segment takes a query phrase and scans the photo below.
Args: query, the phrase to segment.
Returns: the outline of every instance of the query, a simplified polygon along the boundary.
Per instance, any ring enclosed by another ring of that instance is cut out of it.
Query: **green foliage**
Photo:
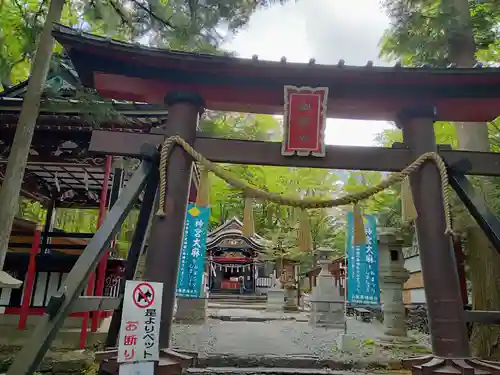
[[[56,210],[55,228],[70,233],[93,233],[97,230],[98,209],[92,209],[60,208]],[[125,221],[116,239],[115,250],[115,255],[119,257],[126,258],[130,244],[133,231],[138,217],[138,210],[132,210]],[[23,198],[20,202],[18,212],[15,217],[37,223],[44,224],[46,217],[46,211],[40,203]]]
[[[254,11],[261,7],[266,7],[276,3],[284,3],[284,0],[210,0],[201,2],[189,0],[152,0],[144,1],[134,0],[125,2],[112,0],[67,1],[61,19],[62,24],[99,35],[103,35],[129,42],[144,42],[152,46],[189,51],[200,51],[214,53],[219,53],[218,48],[225,35],[220,30],[234,31],[245,25]],[[7,88],[27,79],[36,47],[37,39],[45,19],[50,0],[0,0],[0,88]],[[57,45],[54,53],[59,54],[62,50],[61,45]]]
[[[222,165],[238,177],[244,179],[256,187],[273,193],[290,195],[299,198],[304,196],[329,197],[338,192],[338,176],[331,171],[311,168],[293,168],[266,166],[232,165]],[[312,264],[312,253],[304,254],[297,249],[298,213],[296,209],[285,207],[266,201],[256,201],[254,205],[254,218],[256,232],[273,242],[275,246],[264,257],[270,259],[289,258],[299,261],[305,269]],[[202,123],[202,131],[209,132],[214,136],[253,140],[264,140],[273,141],[281,138],[281,127],[279,122],[271,116],[238,115],[232,114],[224,116],[217,114],[210,114],[207,120]],[[244,207],[244,195],[216,177],[211,175],[210,183],[211,187],[211,229],[234,217],[242,218]],[[336,214],[324,209],[309,210],[310,225],[315,248],[326,246],[336,249],[341,255],[344,251],[343,231],[342,220],[336,219]]]
[[[443,9],[445,1],[435,0],[385,0],[383,4],[391,20],[391,27],[386,32],[381,42],[381,55],[389,60],[401,59],[404,65],[417,66],[423,64],[431,64],[435,66],[445,66],[450,63],[448,46],[449,40],[444,29],[450,24],[450,14]],[[497,62],[499,50],[500,28],[500,6],[498,0],[488,1],[469,0],[472,28],[476,46],[478,59],[484,62]]]
[[[456,131],[453,123],[447,122],[435,122],[434,127],[437,144],[443,144],[450,145],[454,148],[458,148],[458,142],[456,136]],[[379,145],[386,147],[391,147],[393,143],[403,141],[402,137],[402,133],[400,129],[394,128],[392,129],[388,129],[384,131],[377,136],[375,140]]]
[[[27,199],[22,198],[19,203],[17,215],[16,216],[23,219],[37,223],[42,223],[44,220],[46,215],[46,211],[43,207],[39,202],[33,202]]]
[[[221,138],[230,138],[248,140],[281,140],[281,128],[280,124],[274,117],[267,115],[243,114],[229,113],[209,112],[201,122],[200,127],[202,131]]]
[[[401,228],[401,213],[400,186],[398,185],[387,189],[384,191],[361,203],[364,213],[369,214],[377,215],[378,225],[382,227],[386,227]],[[343,186],[344,193],[355,193],[366,190],[369,187],[379,184],[383,179],[387,178],[387,174],[378,172],[350,172],[346,182]]]

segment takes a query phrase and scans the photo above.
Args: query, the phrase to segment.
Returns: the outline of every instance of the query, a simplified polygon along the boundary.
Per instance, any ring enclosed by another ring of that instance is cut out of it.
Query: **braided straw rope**
[[[165,196],[167,184],[166,177],[166,170],[170,154],[176,144],[180,146],[197,162],[223,180],[234,187],[242,191],[246,196],[262,200],[267,200],[277,204],[294,207],[302,209],[325,208],[354,204],[366,199],[396,184],[401,182],[411,174],[419,169],[428,161],[432,161],[438,169],[440,175],[445,215],[445,234],[453,236],[450,208],[450,193],[448,187],[448,176],[446,166],[442,158],[436,152],[428,152],[421,155],[414,161],[400,172],[393,173],[384,181],[361,192],[353,193],[332,199],[321,199],[309,197],[298,199],[289,195],[282,195],[258,189],[247,182],[238,178],[231,173],[208,160],[182,138],[178,136],[173,136],[166,139],[162,147],[159,169],[160,175],[160,188],[158,216],[165,216]]]

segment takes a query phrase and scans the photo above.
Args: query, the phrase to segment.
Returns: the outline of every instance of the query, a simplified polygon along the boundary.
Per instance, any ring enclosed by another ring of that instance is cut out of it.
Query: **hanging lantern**
[[[328,87],[315,88],[290,86],[286,85],[284,89],[284,134],[282,146],[282,155],[290,156],[296,154],[300,156],[311,156],[325,157],[325,146],[324,135],[327,111],[328,91]]]

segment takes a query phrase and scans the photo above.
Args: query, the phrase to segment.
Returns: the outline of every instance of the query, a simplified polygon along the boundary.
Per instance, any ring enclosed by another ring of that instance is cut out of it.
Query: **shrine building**
[[[149,133],[152,129],[163,125],[167,117],[167,112],[163,106],[138,103],[103,102],[101,116],[85,110],[85,104],[74,99],[79,80],[70,62],[62,62],[56,72],[50,72],[45,85],[45,93],[52,92],[58,98],[49,100],[43,97],[22,186],[21,197],[31,202],[39,202],[45,212],[40,221],[32,221],[21,218],[15,219],[9,241],[4,270],[24,283],[19,289],[0,288],[0,344],[22,345],[33,327],[44,313],[51,297],[57,292],[89,241],[94,235],[94,231],[71,233],[58,228],[56,218],[63,210],[82,209],[93,209],[99,212],[98,223],[117,199],[138,162],[132,158],[117,158],[95,155],[88,152],[92,129],[96,127],[134,134]],[[0,93],[0,183],[2,183],[9,154],[27,86],[25,81]],[[112,311],[105,311],[101,313],[74,313],[67,319],[60,336],[55,344],[82,348],[103,340],[106,335],[98,330],[103,318],[111,315]],[[93,275],[84,294],[92,295],[118,296],[123,279],[123,271],[127,262],[112,243],[106,257]],[[195,165],[189,200],[195,201],[198,179],[198,173]],[[142,195],[137,201],[137,208],[142,200]]]
[[[240,293],[240,288],[241,278],[243,278],[244,285],[243,294],[265,294],[268,287],[270,287],[271,281],[268,273],[269,267],[258,257],[265,249],[272,245],[270,242],[257,234],[250,237],[243,236],[243,225],[241,221],[236,218],[232,218],[210,232],[207,236],[207,240],[206,245],[207,249],[208,275],[208,286],[211,293]]]

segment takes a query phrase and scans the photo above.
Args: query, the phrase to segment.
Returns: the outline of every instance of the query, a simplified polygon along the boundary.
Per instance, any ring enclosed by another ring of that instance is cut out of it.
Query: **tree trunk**
[[[472,283],[472,306],[474,310],[500,311],[500,257],[480,228],[476,226],[471,226],[466,230],[467,240],[467,263],[469,267],[469,276]],[[474,323],[471,339],[473,356],[490,359],[499,359],[500,350],[499,346],[500,328],[497,326],[493,326]]]
[[[59,22],[65,0],[52,0],[48,12],[44,27],[42,31],[32,68],[32,73],[29,79],[28,85],[9,157],[3,184],[0,190],[0,283],[4,287],[19,287],[22,282],[11,277],[3,271],[6,254],[8,250],[8,244],[22,184],[25,169],[39,111],[41,97],[51,59],[54,42],[51,34],[53,23]]]
[[[472,302],[474,310],[500,311],[500,285],[498,281],[500,277],[500,257],[480,228],[472,220],[465,230],[467,237],[466,260],[470,270],[469,275],[472,285]],[[445,26],[448,42],[449,59],[459,67],[470,68],[476,63],[475,54],[476,52],[468,0],[441,0],[442,11],[448,16],[449,21]],[[459,148],[464,150],[490,152],[490,144],[488,136],[488,123],[456,123],[455,125]],[[500,352],[497,342],[500,335],[500,327],[475,324],[473,330],[471,338],[473,355],[482,358],[498,357],[497,352]],[[481,184],[482,193],[488,198],[488,182]]]

